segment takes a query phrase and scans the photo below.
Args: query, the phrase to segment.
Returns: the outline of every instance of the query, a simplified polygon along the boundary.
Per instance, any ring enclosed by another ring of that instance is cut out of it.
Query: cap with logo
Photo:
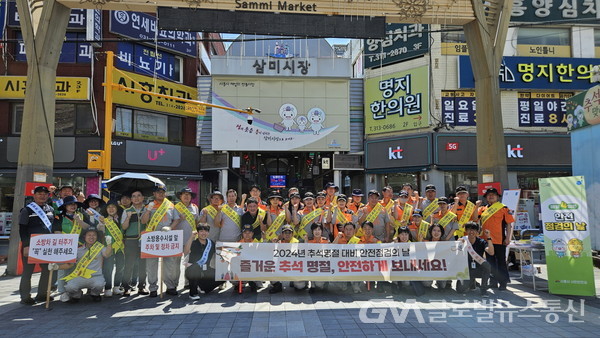
[[[499,196],[501,196],[501,195],[496,188],[490,188],[486,190],[483,196],[486,197],[487,197],[488,194],[493,193]]]
[[[415,209],[413,212],[412,217],[418,216],[419,217],[423,217],[421,209]]]
[[[282,233],[287,231],[292,232],[293,232],[293,229],[291,225],[287,224],[283,225],[281,229],[282,229],[281,231]]]
[[[303,199],[305,200],[308,199],[314,199],[315,196],[314,195],[312,192],[306,192],[304,195]]]
[[[246,224],[242,226],[242,232],[247,232],[245,231],[253,232],[254,230],[252,225],[250,224]]]
[[[365,195],[363,194],[361,189],[353,189],[352,194],[352,196],[361,196],[361,197]]]
[[[462,192],[468,193],[468,191],[466,187],[464,186],[458,186],[455,190],[455,191],[458,195],[458,193],[464,193]]]
[[[45,193],[49,193],[49,189],[45,186],[38,186],[34,188],[34,193],[44,192]]]
[[[435,185],[431,184],[430,184],[426,186],[425,190],[426,192],[429,191],[436,191],[436,189]]]
[[[444,196],[440,197],[438,197],[438,204],[443,203],[448,204],[448,198]]]
[[[368,192],[368,196],[375,195],[380,196],[380,193],[376,190],[371,190]]]

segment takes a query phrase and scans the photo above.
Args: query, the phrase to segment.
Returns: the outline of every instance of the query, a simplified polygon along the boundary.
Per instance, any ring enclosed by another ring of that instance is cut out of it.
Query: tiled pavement
[[[1,277],[0,282],[0,336],[66,336],[89,337],[142,336],[274,337],[371,336],[482,337],[488,335],[495,337],[525,336],[530,337],[597,337],[600,330],[600,303],[596,297],[586,297],[583,314],[579,297],[571,297],[574,309],[564,313],[569,304],[569,299],[538,291],[516,281],[510,285],[508,290],[493,293],[483,304],[475,291],[464,296],[452,290],[429,290],[426,295],[415,298],[411,293],[402,291],[397,295],[366,290],[358,295],[336,291],[312,294],[287,288],[280,294],[270,295],[266,288],[256,293],[233,294],[230,289],[203,295],[200,301],[190,302],[186,291],[177,297],[153,298],[145,297],[111,298],[95,304],[88,298],[77,304],[65,304],[55,300],[47,311],[42,304],[25,306],[18,303],[18,277]]]

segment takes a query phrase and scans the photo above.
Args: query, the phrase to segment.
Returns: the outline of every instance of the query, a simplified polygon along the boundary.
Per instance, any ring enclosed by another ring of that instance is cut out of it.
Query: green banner
[[[540,198],[548,275],[549,292],[555,294],[586,296],[595,296],[595,288],[587,205],[584,176],[574,176],[571,177],[543,178],[539,180]]]

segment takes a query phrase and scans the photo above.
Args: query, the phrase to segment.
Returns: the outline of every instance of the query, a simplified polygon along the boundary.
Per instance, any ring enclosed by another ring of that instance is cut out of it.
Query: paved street
[[[192,304],[185,290],[179,297],[151,298],[146,297],[112,298],[95,304],[88,297],[78,304],[52,302],[50,311],[41,304],[31,307],[18,304],[18,277],[1,277],[0,282],[0,315],[2,319],[0,336],[76,336],[81,337],[150,336],[271,337],[374,336],[456,336],[479,337],[486,333],[506,337],[522,336],[565,337],[569,336],[592,337],[600,330],[600,301],[596,298],[586,297],[583,312],[578,297],[560,297],[533,289],[516,281],[510,284],[507,291],[497,291],[482,303],[476,292],[472,292],[466,296],[459,295],[453,290],[429,290],[426,295],[416,298],[411,293],[402,291],[397,295],[372,291],[356,295],[339,291],[312,294],[287,288],[282,294],[270,295],[265,288],[254,295],[248,291],[241,295],[233,294],[230,289],[201,296],[201,300]],[[600,276],[596,268],[597,285]],[[1,265],[0,270],[4,271],[6,265]]]

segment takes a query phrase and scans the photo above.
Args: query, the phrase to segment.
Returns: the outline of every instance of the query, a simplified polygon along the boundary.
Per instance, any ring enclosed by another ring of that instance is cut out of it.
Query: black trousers
[[[487,289],[489,276],[490,278],[491,267],[490,263],[486,261],[481,264],[477,264],[475,269],[469,269],[470,275],[470,281],[462,280],[457,280],[456,292],[461,293],[465,293],[470,287],[470,286],[475,284],[475,278],[481,278],[481,289],[483,290]]]
[[[27,261],[28,257],[23,256],[22,259],[23,267],[23,271],[20,282],[19,290],[21,299],[26,299],[31,297],[31,279],[33,272],[35,268],[35,264],[28,264]],[[40,264],[41,270],[41,274],[40,279],[38,285],[38,292],[36,298],[41,299],[46,297],[47,293],[48,281],[49,277],[48,264]]]
[[[139,241],[136,239],[124,239],[125,247],[125,261],[122,282],[121,280],[121,285],[125,290],[129,290],[130,288],[129,282],[133,279],[138,279],[138,288],[144,288],[146,283],[146,263],[145,259],[140,259],[140,252]],[[137,275],[134,275],[135,270],[134,268],[137,264],[139,267]]]
[[[215,269],[207,268],[207,270],[203,270],[198,264],[194,263],[185,270],[185,276],[188,280],[190,289],[189,294],[190,296],[194,296],[198,294],[198,287],[206,293],[208,293],[225,282],[219,281],[215,281]]]
[[[494,286],[499,283],[501,285],[505,285],[510,282],[508,268],[506,260],[506,246],[502,245],[494,244],[494,254],[493,256],[486,254],[486,260],[491,264],[491,269],[490,286]]]

